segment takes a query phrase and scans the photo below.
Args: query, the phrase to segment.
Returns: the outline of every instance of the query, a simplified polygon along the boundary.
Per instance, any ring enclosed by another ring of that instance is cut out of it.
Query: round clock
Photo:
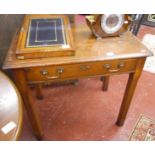
[[[130,22],[127,15],[121,14],[105,14],[101,15],[92,15],[86,16],[86,20],[88,25],[91,29],[93,34],[97,37],[103,38],[102,37],[114,36],[118,36],[127,30],[130,23]]]

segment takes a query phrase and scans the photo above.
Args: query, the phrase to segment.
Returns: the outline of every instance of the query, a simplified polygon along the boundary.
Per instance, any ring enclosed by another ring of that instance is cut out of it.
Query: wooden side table
[[[38,139],[43,138],[43,133],[41,128],[40,121],[38,114],[38,110],[35,104],[29,91],[29,84],[41,84],[45,82],[61,81],[66,80],[77,79],[87,77],[102,76],[107,77],[103,80],[107,83],[103,88],[105,90],[107,89],[108,79],[109,76],[119,74],[129,74],[129,78],[120,110],[116,123],[120,126],[124,123],[131,101],[138,80],[141,74],[146,57],[152,55],[146,47],[134,36],[129,32],[126,33],[120,37],[107,38],[99,40],[96,40],[92,35],[89,29],[86,24],[79,25],[72,25],[72,29],[75,43],[76,51],[75,56],[50,58],[34,59],[17,60],[15,54],[15,49],[17,41],[17,33],[13,40],[9,51],[8,52],[5,62],[2,69],[11,69],[15,81],[23,97],[24,101],[34,132]]]
[[[5,140],[17,140],[19,135],[21,131],[22,123],[22,100],[20,95],[17,89],[13,83],[5,74],[0,71],[0,141]]]

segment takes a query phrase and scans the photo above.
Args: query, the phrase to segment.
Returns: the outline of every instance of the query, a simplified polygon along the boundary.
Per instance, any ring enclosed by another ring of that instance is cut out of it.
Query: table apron
[[[88,62],[72,64],[58,65],[53,66],[33,67],[24,69],[26,78],[29,83],[40,83],[50,81],[58,81],[72,79],[87,77],[104,76],[114,75],[128,73],[135,72],[138,60],[139,59],[123,59],[119,60],[104,61],[96,62]]]

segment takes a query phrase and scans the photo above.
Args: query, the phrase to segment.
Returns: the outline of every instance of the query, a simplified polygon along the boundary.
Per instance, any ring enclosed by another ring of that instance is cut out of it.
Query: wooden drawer
[[[102,70],[104,73],[105,74],[110,75],[114,74],[118,74],[127,72],[131,72],[135,71],[138,59],[124,59],[126,60],[121,60],[105,61],[102,65]]]
[[[117,74],[125,72],[130,72],[135,70],[137,61],[136,59],[128,59],[124,60],[112,60],[108,61],[92,62],[85,63],[73,64],[58,66],[54,66],[36,67],[26,69],[26,76],[29,81],[42,81],[53,80],[75,78],[85,77],[89,76],[104,75],[108,75]]]

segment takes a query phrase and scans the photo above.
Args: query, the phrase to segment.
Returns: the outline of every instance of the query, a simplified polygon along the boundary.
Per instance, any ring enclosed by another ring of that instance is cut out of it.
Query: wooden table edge
[[[19,100],[18,104],[19,108],[19,112],[18,116],[19,116],[17,127],[13,135],[11,140],[13,141],[18,140],[18,139],[20,135],[22,130],[23,118],[23,103],[22,98],[17,88],[11,79],[6,75],[2,72],[1,72],[11,84],[12,85],[14,89],[17,94]]]

